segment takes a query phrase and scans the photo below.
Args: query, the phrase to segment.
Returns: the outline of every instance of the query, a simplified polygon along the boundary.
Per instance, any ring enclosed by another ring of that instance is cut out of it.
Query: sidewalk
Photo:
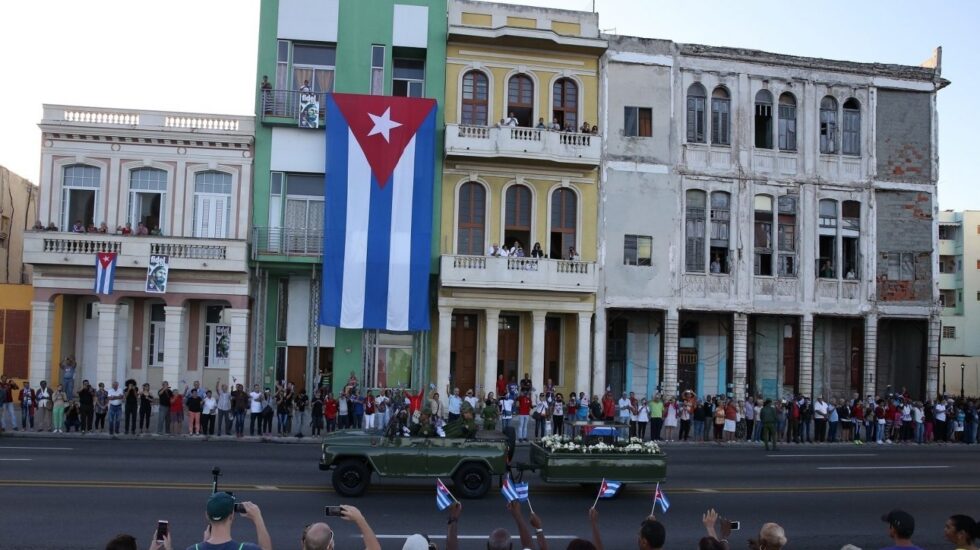
[[[207,436],[184,434],[162,434],[151,433],[132,435],[120,434],[112,437],[107,431],[82,434],[81,432],[62,433],[28,431],[13,431],[7,430],[0,434],[0,439],[11,438],[58,440],[78,440],[82,439],[91,440],[144,440],[189,442],[200,441],[214,441],[252,443],[299,444],[321,444],[320,437],[305,436],[301,438],[293,436],[250,436],[246,435],[240,438],[233,436]]]

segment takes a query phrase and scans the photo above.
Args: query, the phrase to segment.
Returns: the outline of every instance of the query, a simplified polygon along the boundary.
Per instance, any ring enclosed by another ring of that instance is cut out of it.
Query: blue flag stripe
[[[412,249],[410,277],[409,326],[411,330],[426,330],[430,329],[429,306],[429,269],[434,205],[434,170],[435,162],[434,139],[420,139],[425,136],[433,136],[435,132],[436,107],[434,107],[419,128],[416,139],[415,182],[412,207],[413,209],[411,245]]]
[[[391,177],[382,189],[372,174],[370,183],[371,188],[367,245],[367,263],[364,302],[364,328],[383,328],[387,326],[388,281],[389,269],[391,230],[392,192],[393,188]]]
[[[348,154],[348,141],[350,137],[345,123],[343,132],[327,132],[327,144],[325,185],[323,261],[323,276],[321,298],[320,323],[325,325],[340,326],[340,320],[345,248],[346,221]],[[342,115],[332,96],[327,94],[327,120],[339,120]],[[341,289],[340,293],[332,289]]]

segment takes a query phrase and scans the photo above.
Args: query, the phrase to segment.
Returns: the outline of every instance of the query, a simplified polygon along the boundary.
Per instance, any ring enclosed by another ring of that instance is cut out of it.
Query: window
[[[941,240],[951,240],[955,239],[955,226],[940,224],[938,227],[938,238]]]
[[[861,225],[860,221],[861,215],[860,211],[861,207],[860,203],[856,201],[843,201],[841,211],[841,222],[840,231],[842,246],[842,252],[843,274],[845,279],[857,279],[859,275],[859,241]]]
[[[475,182],[466,182],[459,189],[457,248],[457,254],[470,255],[483,255],[485,246],[485,229],[486,191],[482,184]]]
[[[956,326],[943,326],[942,331],[942,337],[945,339],[956,339]]]
[[[705,223],[706,195],[704,191],[696,190],[687,190],[686,195],[685,220],[685,271],[703,273],[705,268],[705,250],[704,246],[705,230]]]
[[[773,102],[771,93],[766,90],[761,90],[756,94],[755,103],[755,148],[773,149],[773,119],[772,112]]]
[[[797,126],[796,115],[796,99],[792,94],[787,92],[780,95],[779,100],[779,110],[778,143],[780,151],[796,151],[797,146],[796,141]]]
[[[461,124],[487,126],[488,122],[488,108],[489,88],[487,75],[481,71],[471,70],[464,74],[463,83],[461,109]]]
[[[861,152],[860,140],[861,128],[861,114],[859,102],[853,98],[849,98],[843,105],[842,153],[846,155],[860,156]]]
[[[710,229],[710,272],[715,273],[729,273],[729,267],[730,194],[726,192],[713,192],[711,196]]]
[[[393,64],[393,75],[392,96],[421,98],[424,94],[425,65],[424,60],[408,59],[394,59]]]
[[[221,305],[205,305],[204,345],[203,362],[204,368],[227,368],[229,364],[231,339],[231,328],[228,308]]]
[[[519,126],[531,127],[533,119],[534,99],[534,85],[532,80],[527,74],[518,74],[511,77],[508,82],[507,117],[512,115],[517,118]]]
[[[368,338],[367,348],[369,365],[373,367],[371,374],[372,387],[387,388],[405,388],[413,386],[414,338],[412,334],[396,333],[381,331],[370,331],[365,334]]]
[[[196,173],[195,181],[194,237],[226,239],[232,187],[231,175],[226,173],[214,171]]]
[[[652,137],[652,109],[648,108],[628,106],[624,108],[624,136],[629,137]]]
[[[314,93],[325,93],[333,91],[336,50],[334,46],[303,44],[292,44],[293,81],[293,90],[302,90],[305,85]]]
[[[705,112],[706,92],[704,87],[700,83],[696,83],[689,86],[687,97],[687,143],[705,143]]]
[[[63,172],[62,211],[62,229],[71,230],[74,223],[79,223],[83,228],[95,223],[94,217],[100,189],[100,169],[93,166],[77,164],[65,167]]]
[[[504,240],[502,244],[509,245],[518,240],[525,247],[530,244],[531,234],[532,196],[530,189],[521,183],[508,187],[505,196],[505,211]],[[530,254],[530,248],[524,248]]]
[[[977,301],[980,301],[980,291],[977,291]]]
[[[562,78],[555,81],[553,88],[553,107],[552,116],[562,128],[573,131],[577,131],[579,127],[578,112],[578,88],[576,83],[570,78]]]
[[[652,237],[639,235],[624,235],[624,265],[643,266],[652,266]]]
[[[288,70],[289,64],[290,42],[287,40],[279,40],[277,43],[277,61],[274,87],[279,90],[285,90],[289,88],[289,75]]]
[[[726,88],[718,86],[712,93],[711,108],[711,128],[712,144],[721,145],[730,145],[730,97]]]
[[[755,252],[754,263],[754,275],[771,276],[773,272],[773,200],[771,196],[765,195],[756,195],[754,202],[754,248]]]
[[[911,281],[915,279],[915,257],[914,253],[908,252],[889,252],[883,254],[887,262],[887,267],[886,276],[888,281]]]
[[[371,72],[370,95],[384,95],[384,83],[385,45],[372,45]]]
[[[830,96],[826,96],[821,100],[820,109],[820,152],[826,154],[832,154],[837,152],[837,129],[838,105],[836,100]]]
[[[819,203],[818,252],[817,269],[819,278],[837,278],[837,273],[836,267],[837,245],[837,201],[829,199],[822,199]]]
[[[291,254],[319,254],[322,250],[324,223],[324,204],[325,186],[323,174],[291,173],[286,175],[286,199],[283,217],[285,227],[283,231],[285,239],[284,245]]]
[[[554,259],[560,259],[572,249],[576,249],[577,239],[577,194],[570,188],[558,188],[553,191],[551,203],[550,252],[550,257]],[[566,259],[572,259],[570,253]]]
[[[137,229],[141,223],[149,230],[162,230],[161,223],[164,218],[164,209],[167,186],[167,173],[163,170],[148,167],[131,170],[130,175],[130,209],[129,222],[132,228]]]
[[[796,195],[785,195],[778,198],[778,231],[777,235],[778,257],[777,272],[779,276],[796,277],[796,214],[798,198]]]

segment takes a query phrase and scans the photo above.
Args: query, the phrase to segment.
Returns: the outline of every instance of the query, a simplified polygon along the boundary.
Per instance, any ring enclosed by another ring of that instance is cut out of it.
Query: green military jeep
[[[492,485],[492,476],[506,473],[508,446],[505,436],[496,432],[479,432],[472,438],[385,436],[360,430],[346,430],[328,434],[323,437],[321,459],[318,467],[322,470],[332,469],[332,484],[337,493],[346,497],[360,496],[367,490],[374,472],[380,477],[427,478],[452,478],[456,495],[465,498],[479,498],[484,496]]]

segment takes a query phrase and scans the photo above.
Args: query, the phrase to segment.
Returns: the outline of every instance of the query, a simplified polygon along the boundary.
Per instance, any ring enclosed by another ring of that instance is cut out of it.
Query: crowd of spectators
[[[107,226],[106,222],[102,222],[97,226],[92,222],[85,223],[79,219],[73,222],[66,232],[73,233],[108,234],[122,235],[127,236],[131,235],[138,236],[162,236],[162,231],[159,226],[154,225],[150,226],[143,222],[138,222],[137,226],[134,230],[130,222],[117,226],[113,231]],[[45,225],[38,219],[32,227],[33,231],[39,232],[43,231],[54,232],[60,231],[59,227],[52,222]]]

